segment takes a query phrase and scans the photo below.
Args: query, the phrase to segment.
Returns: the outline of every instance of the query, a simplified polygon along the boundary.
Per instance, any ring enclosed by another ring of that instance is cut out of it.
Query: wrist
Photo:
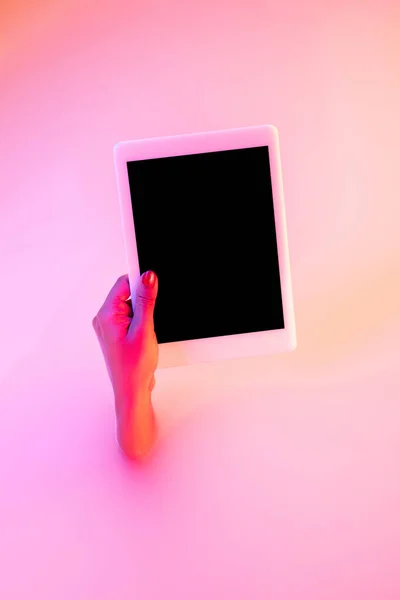
[[[156,436],[156,420],[149,389],[137,389],[133,391],[118,392],[115,399],[116,407],[116,435],[118,444],[128,457],[135,459],[142,458],[148,454],[152,448],[154,444]]]

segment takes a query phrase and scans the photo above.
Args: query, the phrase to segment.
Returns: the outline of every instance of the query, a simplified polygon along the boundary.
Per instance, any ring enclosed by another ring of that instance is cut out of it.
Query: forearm
[[[130,459],[139,460],[144,458],[149,454],[155,443],[157,432],[157,428],[156,419],[151,399],[151,391],[148,389],[141,391],[125,393],[116,398],[116,404],[119,408],[116,414],[116,433],[119,446]]]

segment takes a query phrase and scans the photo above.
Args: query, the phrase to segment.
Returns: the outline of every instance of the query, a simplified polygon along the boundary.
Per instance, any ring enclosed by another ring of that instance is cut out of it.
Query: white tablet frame
[[[296,346],[296,337],[290,268],[278,133],[276,127],[268,125],[234,129],[120,142],[114,146],[114,157],[121,215],[133,307],[138,283],[140,275],[127,165],[131,161],[226,150],[268,146],[269,152],[276,229],[285,329],[159,344],[159,359],[158,368],[174,367],[212,361],[263,355],[293,350]],[[238,287],[238,300],[240,303],[240,294],[244,293],[243,287]]]

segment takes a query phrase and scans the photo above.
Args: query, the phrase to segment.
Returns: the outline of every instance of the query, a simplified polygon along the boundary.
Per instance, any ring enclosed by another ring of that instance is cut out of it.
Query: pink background
[[[400,52],[400,4],[395,0],[282,1],[163,1],[1,0],[0,9],[0,254],[1,258],[0,355],[0,599],[114,599],[391,600],[400,598],[400,244],[399,240]],[[153,462],[145,468],[132,467],[119,455],[115,443],[111,387],[90,322],[115,279],[126,270],[112,155],[113,143],[125,139],[263,124],[276,124],[280,137],[299,350],[292,354],[158,371],[154,400],[163,433]]]

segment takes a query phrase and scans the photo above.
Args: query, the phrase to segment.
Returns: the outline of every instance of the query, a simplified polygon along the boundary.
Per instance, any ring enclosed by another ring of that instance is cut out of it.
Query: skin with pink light
[[[121,276],[115,283],[102,306],[92,321],[104,358],[114,393],[117,443],[128,458],[140,461],[148,456],[155,443],[157,426],[151,398],[151,394],[155,384],[155,373],[158,363],[158,345],[154,327],[154,310],[158,289],[158,278],[154,272],[148,271],[142,275],[137,287],[135,309],[133,314],[128,275]]]

